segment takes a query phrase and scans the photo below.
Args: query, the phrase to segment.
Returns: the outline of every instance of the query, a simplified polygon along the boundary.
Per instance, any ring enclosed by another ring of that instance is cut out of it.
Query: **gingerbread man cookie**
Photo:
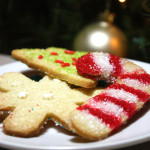
[[[27,137],[32,136],[38,134],[40,130],[40,128],[43,124],[49,117],[56,122],[59,122],[64,128],[69,129],[68,117],[70,112],[80,105],[84,103],[88,98],[93,96],[99,93],[102,89],[93,89],[89,90],[82,88],[72,88],[65,82],[61,81],[57,79],[53,79],[47,76],[46,76],[38,82],[32,80],[25,76],[20,73],[6,73],[0,76],[0,111],[11,111],[7,118],[3,121],[3,128],[5,133],[13,135]]]

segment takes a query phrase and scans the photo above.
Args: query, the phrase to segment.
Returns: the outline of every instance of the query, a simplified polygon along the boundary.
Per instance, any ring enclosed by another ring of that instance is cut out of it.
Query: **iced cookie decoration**
[[[86,100],[93,96],[98,94],[102,90],[97,88],[88,90],[83,88],[77,88],[73,89],[65,82],[61,81],[57,79],[53,79],[47,76],[43,78],[38,82],[32,80],[25,76],[20,73],[7,73],[0,76],[0,112],[5,111],[12,111],[4,121],[3,126],[4,132],[8,134],[19,136],[27,137],[35,135],[39,133],[40,129],[45,121],[50,118],[58,124],[65,128],[69,130],[68,117],[70,112],[80,105],[86,102]]]
[[[103,79],[113,83],[108,87],[100,94],[94,97],[89,99],[84,105],[80,106],[70,114],[70,120],[71,128],[77,133],[85,138],[92,140],[98,140],[107,137],[111,133],[116,130],[129,119],[139,110],[143,107],[143,106],[148,100],[150,96],[150,75],[145,72],[142,68],[131,62],[125,59],[117,57],[113,55],[102,53],[94,52],[96,53],[89,53],[79,58],[76,65],[78,72],[83,76],[99,80]]]
[[[12,53],[12,57],[25,63],[30,67],[41,71],[44,72],[50,76],[63,80],[75,85],[87,88],[91,88],[95,87],[97,82],[95,80],[86,78],[81,76],[77,73],[76,66],[76,62],[79,56],[80,57],[86,54],[86,52],[80,51],[74,51],[60,48],[50,47],[52,48],[42,49],[44,50],[38,49],[25,49],[13,50]]]

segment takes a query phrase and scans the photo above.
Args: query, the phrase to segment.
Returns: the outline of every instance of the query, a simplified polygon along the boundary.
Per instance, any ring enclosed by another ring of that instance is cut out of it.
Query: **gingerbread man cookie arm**
[[[77,133],[85,138],[92,140],[96,140],[104,138],[108,136],[112,132],[117,129],[135,114],[139,110],[140,110],[150,97],[150,75],[145,72],[142,68],[126,60],[112,55],[100,53],[90,53],[78,59],[77,68],[80,74],[91,78],[102,79],[106,79],[114,83],[107,88],[100,94],[92,98],[85,104],[79,107],[70,114],[70,125],[72,129]],[[82,59],[84,62],[88,62],[85,68],[85,63],[82,64]]]

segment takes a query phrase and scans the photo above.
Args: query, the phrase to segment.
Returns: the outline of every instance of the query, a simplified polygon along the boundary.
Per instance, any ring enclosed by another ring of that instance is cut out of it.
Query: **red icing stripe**
[[[95,95],[94,100],[97,102],[102,101],[106,101],[111,102],[121,107],[122,107],[126,114],[130,117],[135,113],[136,109],[136,104],[122,100],[123,99],[119,99],[109,96],[104,93],[101,94],[96,96]]]
[[[103,121],[101,122],[103,122],[111,128],[115,129],[119,127],[121,124],[122,119],[119,117],[114,116],[116,115],[107,114],[103,112],[99,109],[98,108],[94,108],[90,105],[88,104],[84,104],[86,105],[83,105],[77,108],[77,109],[81,111],[85,110],[89,110],[87,111],[92,115],[97,117]]]
[[[108,87],[108,89],[111,88],[116,89],[120,89],[121,91],[121,89],[132,94],[136,95],[139,99],[139,101],[141,101],[146,102],[149,98],[150,96],[145,92],[141,90],[133,88],[134,87],[130,87],[124,84],[120,84],[116,83],[117,84],[113,84]]]
[[[110,53],[109,57],[109,61],[112,66],[113,66],[113,70],[112,75],[113,73],[115,77],[118,77],[122,72],[123,68],[121,63],[121,59],[118,57],[114,55],[111,55]]]
[[[142,83],[146,84],[150,84],[150,75],[146,73],[139,74],[135,73],[131,73],[133,74],[124,74],[120,76],[120,79],[129,79],[127,78],[132,79],[133,79],[137,80]]]

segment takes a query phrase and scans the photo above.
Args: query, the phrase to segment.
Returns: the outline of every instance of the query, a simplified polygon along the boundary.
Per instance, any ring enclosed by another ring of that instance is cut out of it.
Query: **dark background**
[[[76,34],[80,32],[82,28],[98,20],[98,15],[105,10],[106,6],[106,0],[0,0],[0,53],[6,54],[10,54],[12,49],[21,48],[45,48],[51,46],[68,48],[69,49],[73,49],[73,44]],[[110,12],[115,13],[115,17],[114,24],[123,31],[128,40],[128,44],[127,57],[147,62],[150,62],[150,1],[146,0],[128,0],[124,3],[121,3],[117,0],[112,0],[111,3]]]

